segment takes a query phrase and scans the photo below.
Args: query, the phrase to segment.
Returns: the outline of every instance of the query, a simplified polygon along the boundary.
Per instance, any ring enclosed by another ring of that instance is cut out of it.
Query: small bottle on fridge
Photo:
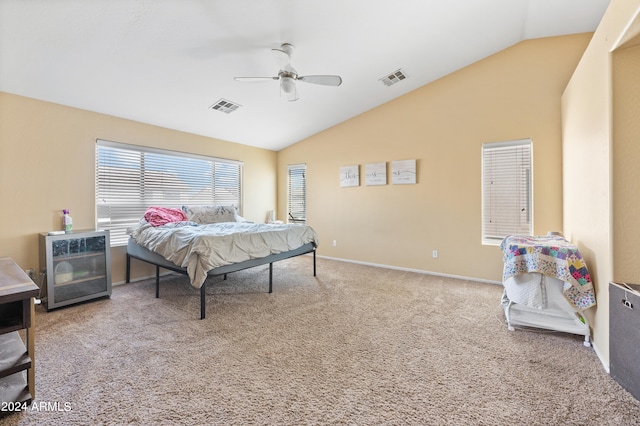
[[[63,230],[67,233],[71,233],[72,231],[72,219],[69,214],[69,210],[65,209],[63,211]]]

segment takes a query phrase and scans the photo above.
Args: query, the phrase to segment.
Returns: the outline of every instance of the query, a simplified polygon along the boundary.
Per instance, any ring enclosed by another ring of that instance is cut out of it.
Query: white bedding
[[[176,222],[156,227],[144,222],[132,232],[132,236],[138,244],[161,255],[178,266],[186,268],[192,285],[198,289],[202,286],[209,270],[225,265],[289,251],[308,243],[318,244],[318,236],[311,226],[291,224],[272,225],[243,222],[229,222],[200,225],[190,222]]]

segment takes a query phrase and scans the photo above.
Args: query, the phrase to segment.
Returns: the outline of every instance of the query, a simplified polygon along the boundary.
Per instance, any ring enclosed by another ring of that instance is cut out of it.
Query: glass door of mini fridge
[[[47,310],[104,296],[110,296],[111,289],[109,237],[108,231],[76,231],[71,233],[60,235],[43,235],[46,261],[46,295],[45,299]]]

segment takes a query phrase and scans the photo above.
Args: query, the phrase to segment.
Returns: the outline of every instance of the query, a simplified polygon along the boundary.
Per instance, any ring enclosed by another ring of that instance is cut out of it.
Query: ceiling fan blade
[[[342,78],[340,76],[330,75],[312,75],[308,76],[300,76],[296,79],[307,83],[331,86],[340,86],[342,82]]]
[[[299,100],[296,84],[297,80],[312,84],[331,86],[340,86],[342,83],[342,77],[335,75],[320,75],[298,76],[297,71],[291,66],[291,60],[294,50],[294,46],[288,43],[283,43],[279,49],[271,49],[274,58],[280,69],[277,77],[235,77],[235,81],[253,81],[276,80],[280,80],[280,92],[282,97],[284,92],[285,99],[290,102]]]
[[[279,77],[234,77],[234,80],[239,81],[258,81],[275,80],[279,80]]]

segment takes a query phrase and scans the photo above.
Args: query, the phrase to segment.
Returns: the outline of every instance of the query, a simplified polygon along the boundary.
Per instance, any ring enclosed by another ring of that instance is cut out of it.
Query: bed
[[[318,245],[318,236],[311,226],[296,224],[257,224],[243,220],[235,213],[235,209],[225,206],[207,206],[191,207],[183,206],[181,210],[185,214],[181,215],[177,209],[156,208],[152,214],[148,210],[138,226],[131,230],[127,247],[126,270],[126,282],[130,282],[131,257],[156,266],[156,297],[159,297],[159,277],[161,268],[187,275],[192,286],[200,290],[200,318],[204,320],[206,311],[206,282],[208,277],[222,276],[226,279],[227,274],[262,265],[269,264],[269,293],[273,292],[273,263],[285,259],[306,254],[313,254],[313,275],[316,276],[316,249]]]
[[[590,347],[590,325],[583,311],[596,305],[595,294],[586,263],[577,247],[560,235],[551,234],[543,237],[509,236],[504,239],[501,245],[504,260],[503,281],[504,290],[501,301],[509,331],[519,326],[530,327],[576,334],[585,336],[584,345]]]

